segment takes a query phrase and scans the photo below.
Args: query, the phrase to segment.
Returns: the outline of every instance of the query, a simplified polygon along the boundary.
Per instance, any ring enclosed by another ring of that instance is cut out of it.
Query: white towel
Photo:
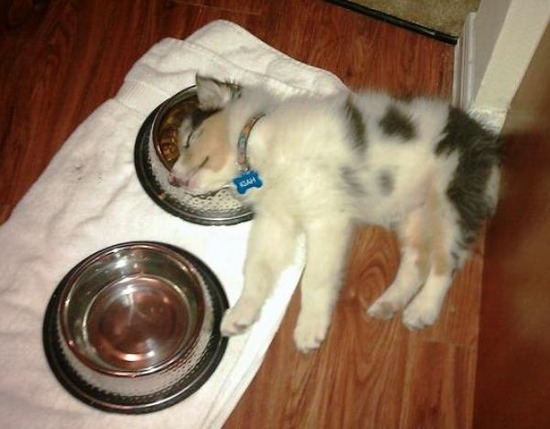
[[[303,248],[298,254],[297,260],[283,275],[276,290],[264,309],[261,319],[247,334],[231,339],[221,363],[208,382],[189,398],[167,409],[146,415],[124,415],[102,412],[81,403],[64,390],[50,371],[43,351],[41,333],[44,312],[51,295],[64,274],[84,257],[107,246],[131,240],[151,240],[170,243],[188,250],[206,262],[221,281],[232,305],[242,289],[242,270],[250,222],[228,227],[206,227],[188,223],[163,211],[143,191],[134,169],[133,150],[137,133],[146,116],[159,104],[180,90],[193,84],[196,71],[221,78],[264,85],[283,94],[302,92],[326,94],[343,89],[343,84],[332,74],[300,63],[270,47],[241,28],[227,21],[214,21],[184,40],[164,39],[152,47],[132,68],[117,96],[103,104],[76,129],[0,230],[0,417],[3,428],[47,428],[133,428],[216,428],[222,426],[257,371],[282,318],[303,266]]]

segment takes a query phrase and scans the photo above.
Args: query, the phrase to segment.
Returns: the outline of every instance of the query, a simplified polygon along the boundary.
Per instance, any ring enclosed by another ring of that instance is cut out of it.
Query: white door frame
[[[466,21],[463,34],[456,47],[453,89],[453,103],[471,112],[482,119],[496,131],[500,131],[512,100],[543,34],[550,21],[550,0],[482,0],[478,11],[469,15]]]

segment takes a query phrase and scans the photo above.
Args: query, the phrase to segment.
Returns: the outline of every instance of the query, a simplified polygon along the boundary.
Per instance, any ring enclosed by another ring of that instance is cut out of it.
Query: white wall
[[[501,128],[512,99],[523,77],[542,35],[550,20],[550,0],[482,0],[478,11],[467,20],[463,37],[457,48],[457,61],[455,87],[455,102],[465,108],[480,116],[497,130]]]

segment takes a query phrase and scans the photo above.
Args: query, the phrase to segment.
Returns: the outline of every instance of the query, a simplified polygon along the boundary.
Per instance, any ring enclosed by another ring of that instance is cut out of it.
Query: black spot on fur
[[[352,135],[351,143],[354,149],[365,149],[366,145],[366,127],[361,113],[357,107],[353,102],[350,97],[348,97],[344,106],[344,110],[348,119],[350,128]]]
[[[350,194],[354,197],[360,197],[364,196],[368,193],[365,188],[361,182],[357,177],[355,172],[351,168],[345,167],[341,167],[341,175],[342,179]]]
[[[240,85],[233,83],[227,83],[231,90],[231,97],[233,100],[238,99],[240,99],[242,95],[242,88]]]
[[[451,251],[452,264],[453,268],[453,273],[457,270],[460,264],[460,256],[457,252],[453,251]]]
[[[382,195],[389,196],[393,191],[395,186],[394,179],[393,175],[387,170],[382,170],[378,175],[378,184]]]
[[[454,153],[458,153],[458,165],[447,190],[447,196],[459,213],[462,236],[457,244],[461,247],[466,248],[475,240],[482,221],[490,216],[494,210],[493,203],[486,194],[488,181],[493,168],[500,165],[502,153],[500,139],[484,128],[479,123],[458,108],[451,108],[449,112],[448,121],[444,131],[445,136],[438,144],[435,149],[435,154],[439,156],[448,156]]]
[[[416,129],[410,118],[402,112],[394,105],[390,105],[384,115],[379,122],[379,124],[385,134],[389,136],[396,136],[400,137],[405,141],[410,141],[416,137]]]
[[[412,93],[405,93],[407,94],[403,94],[396,98],[400,101],[400,102],[405,104],[409,104],[416,98],[414,94]]]
[[[461,264],[460,257],[458,253],[454,251],[452,251],[451,253],[452,263],[451,261],[452,265],[451,276],[454,277],[459,268]]]

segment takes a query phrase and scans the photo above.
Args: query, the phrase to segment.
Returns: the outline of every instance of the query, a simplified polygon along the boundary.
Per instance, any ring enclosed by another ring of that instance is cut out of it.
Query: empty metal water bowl
[[[78,397],[100,408],[124,412],[145,412],[161,408],[192,393],[209,376],[225,349],[217,332],[221,315],[227,304],[218,284],[212,284],[213,276],[204,265],[191,255],[174,247],[155,242],[132,242],[113,246],[98,252],[79,263],[63,280],[51,301],[45,323],[45,344],[48,358],[58,377]]]
[[[188,221],[204,225],[230,225],[249,220],[253,217],[252,208],[243,203],[229,185],[221,188],[217,191],[201,195],[191,194],[180,188],[172,186],[168,180],[168,173],[178,158],[179,152],[178,130],[184,120],[198,109],[198,101],[195,87],[190,87],[172,96],[151,113],[142,126],[136,140],[135,155],[136,171],[142,185],[151,198],[160,206],[169,212]]]

